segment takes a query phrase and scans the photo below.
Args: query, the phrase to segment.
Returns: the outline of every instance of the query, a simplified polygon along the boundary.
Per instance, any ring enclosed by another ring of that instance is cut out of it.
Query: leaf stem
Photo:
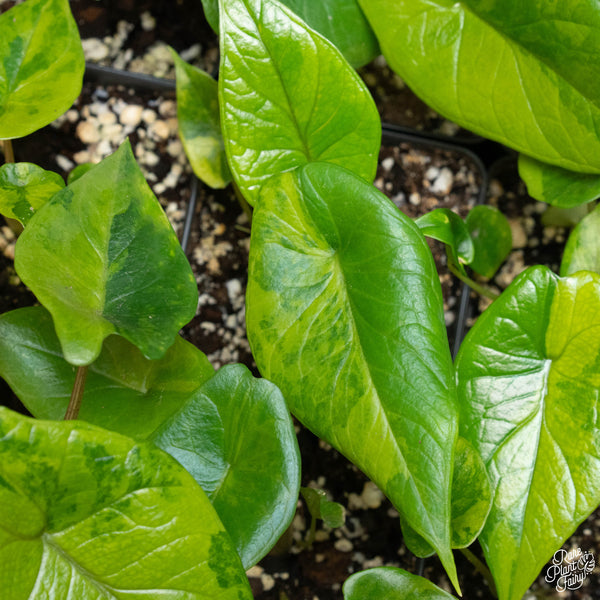
[[[492,574],[486,565],[471,551],[467,548],[463,548],[459,550],[475,568],[478,573],[483,577],[487,584],[493,597],[498,598],[496,587]]]
[[[84,391],[86,378],[88,370],[88,366],[80,366],[77,371],[75,380],[69,404],[63,420],[74,420],[78,418],[80,408]]]
[[[3,148],[5,163],[14,163],[14,153],[12,144],[11,140],[3,140]]]
[[[477,293],[492,300],[496,300],[499,296],[496,292],[485,286],[480,285],[475,281],[462,273],[456,268],[452,261],[448,261],[448,267],[451,272],[459,279],[465,283],[470,287]]]

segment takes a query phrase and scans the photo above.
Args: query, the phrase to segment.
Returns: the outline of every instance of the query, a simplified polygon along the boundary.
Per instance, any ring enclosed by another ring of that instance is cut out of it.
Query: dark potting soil
[[[288,535],[273,553],[248,572],[255,598],[267,600],[342,600],[341,586],[351,573],[374,566],[395,565],[415,573],[418,567],[416,559],[404,546],[396,510],[354,465],[299,425],[298,434],[303,463],[302,484],[320,487],[347,508],[346,526],[332,532],[320,525],[312,548],[302,547],[310,521],[302,501]],[[179,158],[172,129],[172,95],[143,93],[118,87],[103,88],[88,83],[76,104],[77,120],[65,120],[15,144],[18,159],[31,161],[66,175],[70,168],[85,152],[97,159],[99,142],[83,142],[76,127],[86,121],[103,137],[120,119],[125,106],[141,106],[156,113],[156,119],[166,124],[168,132],[158,136],[152,117],[129,130],[110,130],[115,137],[104,150],[114,150],[126,132],[151,184],[179,234],[190,193],[191,178],[189,169]],[[200,187],[188,255],[198,282],[200,297],[198,313],[182,334],[205,352],[216,366],[238,361],[254,367],[244,328],[244,299],[249,239],[248,221],[230,190],[216,191]],[[115,38],[118,30],[126,33],[103,62],[115,59],[130,64],[137,57],[143,57],[160,40],[182,52],[200,42],[201,54],[194,59],[200,64],[215,65],[216,39],[203,17],[199,0],[180,0],[173,2],[120,0],[99,3],[94,0],[72,0],[71,4],[84,38]],[[440,206],[456,209],[463,216],[473,206],[481,183],[477,169],[461,154],[397,145],[383,147],[375,184],[412,218]],[[387,85],[382,78],[371,85],[384,119],[446,134],[460,133],[459,129],[440,118],[395,79],[391,85],[401,90],[399,97],[377,88]],[[0,304],[3,311],[34,302],[34,298],[17,279],[9,257],[0,256]],[[431,243],[443,288],[447,324],[453,324],[459,286],[447,271],[442,244]],[[457,552],[458,573],[465,598],[490,598],[490,593],[481,575]],[[579,547],[599,555],[600,516],[593,514],[564,547]],[[423,575],[450,592],[450,586],[437,558],[426,560]],[[589,577],[582,589],[560,595],[564,598],[600,598],[597,578]],[[518,209],[523,197],[503,183],[505,194],[498,196],[499,206]],[[535,586],[548,597],[554,597],[552,587],[543,582],[543,573]],[[101,117],[105,109],[91,109],[104,103],[117,119]],[[9,403],[9,393],[0,381],[2,404]],[[540,249],[533,262],[542,262],[544,251]],[[368,73],[386,67],[380,60]],[[155,19],[154,28],[149,28],[150,19],[144,13]],[[180,164],[173,181],[173,164]]]

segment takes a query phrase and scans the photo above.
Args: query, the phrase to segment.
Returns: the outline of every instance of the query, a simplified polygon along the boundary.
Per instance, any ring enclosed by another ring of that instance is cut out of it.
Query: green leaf
[[[59,193],[38,210],[17,242],[15,266],[20,277],[52,314],[65,358],[74,365],[88,365],[99,356],[103,340],[113,332],[121,335],[137,346],[148,359],[160,359],[173,342],[179,329],[194,316],[197,302],[197,286],[189,264],[161,207],[146,182],[133,156],[129,142],[125,142],[120,149]]]
[[[177,459],[205,490],[236,546],[245,568],[249,568],[265,556],[288,527],[295,513],[300,481],[300,457],[292,421],[281,393],[274,385],[264,379],[255,379],[244,365],[225,366],[189,399],[180,411],[163,424],[150,438],[154,443]]]
[[[463,263],[469,264],[473,259],[474,253],[473,242],[465,223],[459,215],[449,209],[442,208],[432,210],[414,221],[424,235],[442,242],[447,246],[453,257],[456,264]]]
[[[472,544],[479,535],[484,525],[491,507],[491,487],[482,459],[471,443],[459,436],[457,443],[452,484],[451,509],[452,548],[465,548]],[[434,550],[422,537],[417,534],[401,519],[404,541],[411,552],[419,557],[427,557],[433,554]]]
[[[600,197],[600,174],[579,173],[539,161],[521,154],[518,162],[519,174],[526,184],[529,195],[536,199],[558,207],[567,208],[574,207],[594,200]]]
[[[274,0],[229,0],[221,3],[221,61],[219,88],[223,134],[227,154],[234,178],[248,202],[254,206],[261,186],[271,177],[312,161],[322,161],[342,165],[369,181],[373,180],[376,171],[381,135],[381,126],[377,110],[368,90],[354,71],[330,43],[305,25],[294,13]]]
[[[346,580],[343,587],[344,600],[372,600],[376,599],[395,600],[405,600],[411,598],[417,598],[431,600],[446,600],[455,598],[449,594],[422,577],[410,573],[401,569],[388,567],[380,567],[356,573]]]
[[[566,276],[581,270],[586,270],[600,273],[600,205],[582,220],[573,230],[570,235],[566,245],[560,269],[560,276]]]
[[[110,336],[105,340],[100,357],[89,367],[79,418],[111,430],[143,440],[167,419],[180,409],[193,392],[214,375],[214,371],[204,354],[178,336],[163,358],[156,361],[149,361],[133,344],[118,336]],[[0,374],[31,413],[38,418],[60,420],[65,416],[77,370],[64,359],[50,314],[41,307],[27,307],[0,315]]]
[[[263,189],[253,220],[247,301],[247,328],[252,350],[261,373],[280,387],[295,416],[320,437],[328,441],[357,465],[384,491],[410,525],[435,547],[451,577],[456,582],[454,563],[450,549],[450,489],[457,420],[454,379],[443,317],[441,289],[429,247],[416,225],[375,188],[343,168],[323,163],[314,163],[275,179]]]
[[[213,188],[224,188],[232,180],[227,163],[220,124],[217,82],[205,72],[184,62],[173,49],[172,51],[176,69],[177,95],[177,112],[180,137],[193,170],[197,177]]]
[[[93,168],[96,165],[93,163],[84,163],[76,166],[71,170],[67,178],[67,182],[69,185],[78,179],[83,175]]]
[[[310,514],[313,519],[322,519],[325,524],[331,528],[337,528],[343,526],[345,522],[345,511],[343,506],[339,503],[328,500],[326,493],[322,490],[306,487],[301,487],[300,491],[307,505]]]
[[[56,173],[49,171],[30,163],[8,163],[0,166],[0,213],[9,218],[16,219],[25,227],[36,210],[40,207],[56,193],[65,187],[63,179]]]
[[[205,16],[207,21],[214,31],[218,34],[219,32],[219,5],[218,0],[201,0],[204,10]]]
[[[479,319],[463,343],[456,364],[461,412],[461,432],[481,453],[493,485],[493,505],[482,534],[479,538],[497,586],[500,600],[520,600],[543,566],[577,527],[600,503],[600,425],[598,415],[598,390],[600,383],[600,277],[588,272],[561,279],[544,267],[534,267],[521,274]]]
[[[71,14],[68,0],[29,0],[0,15],[0,140],[25,136],[50,123],[67,110],[81,91],[84,68],[84,57],[77,26]]]
[[[491,278],[511,251],[512,247],[512,232],[507,219],[500,211],[490,206],[482,205],[473,207],[465,220],[467,228],[474,245],[474,259],[469,263],[471,268],[484,277]]]
[[[205,495],[185,470],[164,453],[148,444],[137,444],[131,439],[84,423],[35,421],[0,407],[0,588],[9,593],[9,598],[100,598],[108,600],[131,597],[150,600],[159,596],[183,600],[214,598],[231,599],[252,598],[248,583],[232,543]]]
[[[447,0],[358,0],[376,34],[389,64],[424,101],[441,114],[468,129],[509,146],[538,160],[578,172],[600,174],[600,87],[600,10],[595,0],[552,2],[544,0],[466,0],[459,2]]]

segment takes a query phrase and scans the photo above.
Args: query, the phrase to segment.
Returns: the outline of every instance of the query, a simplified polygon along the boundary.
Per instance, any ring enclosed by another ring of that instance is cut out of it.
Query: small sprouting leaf
[[[79,418],[86,421],[140,440],[145,438],[167,419],[180,409],[193,392],[214,375],[214,370],[203,353],[178,336],[161,360],[149,361],[133,344],[118,336],[109,336],[104,342],[101,354],[89,368]],[[60,420],[65,416],[77,370],[64,359],[50,314],[43,307],[27,307],[0,315],[0,374],[31,413],[38,418]]]
[[[451,507],[452,548],[465,548],[472,544],[480,533],[484,525],[491,506],[491,486],[481,457],[471,444],[461,436],[457,440],[452,486]],[[407,546],[416,556],[423,557],[431,556],[434,552],[433,548],[420,536],[416,533],[401,519],[403,536]]]
[[[467,216],[465,222],[474,246],[474,256],[469,265],[474,271],[488,278],[492,277],[511,251],[512,245],[512,235],[510,225],[504,215],[498,210],[490,206],[480,205],[473,208]]]
[[[76,166],[71,170],[67,178],[67,182],[69,185],[78,179],[94,167],[96,165],[93,163],[84,163]]]
[[[50,123],[67,110],[81,91],[84,68],[84,57],[77,26],[71,14],[68,0],[28,0],[0,15],[0,140],[25,136]]]
[[[196,176],[212,188],[224,188],[231,180],[221,132],[218,97],[218,83],[205,72],[183,61],[176,52],[172,51],[176,69],[177,101],[177,111],[180,137],[189,161]]]
[[[331,528],[337,528],[343,526],[345,522],[345,511],[343,506],[339,503],[328,500],[326,493],[322,490],[306,487],[300,488],[302,496],[306,502],[309,512],[313,519],[322,519],[325,524]]]
[[[600,77],[600,11],[597,2],[531,0],[526,3],[476,0],[358,0],[376,34],[389,64],[426,103],[441,114],[468,129],[509,146],[539,160],[575,171],[600,174],[600,106],[598,88]]]
[[[17,241],[15,265],[18,274],[52,315],[65,358],[74,365],[88,365],[99,356],[103,339],[116,332],[136,345],[150,359],[160,359],[173,342],[179,329],[193,317],[196,309],[198,293],[194,276],[170,224],[135,161],[129,142],[125,142],[120,149],[59,193],[37,211]]]
[[[440,284],[429,248],[418,227],[373,186],[339,166],[313,162],[292,173],[284,174],[265,185],[253,217],[247,301],[247,327],[253,353],[261,373],[279,386],[294,415],[318,436],[328,441],[362,469],[390,499],[405,519],[436,548],[452,580],[456,582],[455,568],[450,547],[450,490],[457,425],[454,375],[444,323]]]
[[[592,212],[582,219],[578,225],[574,228],[570,235],[565,248],[560,269],[560,276],[567,276],[581,270],[587,270],[600,273],[600,205]]]
[[[56,193],[65,187],[64,181],[58,174],[51,171],[47,171],[34,164],[28,163],[8,163],[0,167],[0,213],[6,217],[17,219],[24,227],[39,207],[40,207]]]
[[[197,391],[176,414],[163,424],[150,438],[154,443],[177,459],[205,490],[236,546],[245,568],[249,568],[266,555],[286,529],[294,516],[300,482],[300,458],[292,420],[280,391],[271,383],[263,379],[255,379],[244,365],[230,365],[223,368]]]
[[[430,211],[414,221],[424,235],[443,242],[451,253],[455,263],[469,264],[473,260],[474,254],[474,246],[465,223],[459,215],[449,209],[443,208],[439,208]]]
[[[483,314],[463,342],[456,364],[459,392],[461,434],[469,440],[481,454],[492,483],[493,497],[492,509],[479,539],[497,586],[500,600],[520,600],[545,563],[578,526],[600,504],[600,424],[598,414],[598,389],[600,385],[600,276],[585,271],[569,278],[559,278],[544,267],[533,267],[521,274]]]
[[[32,420],[0,407],[0,588],[12,598],[113,598],[132,597],[148,599],[164,596],[174,600],[203,600],[213,598],[236,600],[252,598],[248,582],[232,542],[206,496],[186,471],[165,453],[149,444],[137,444],[129,438],[78,421],[58,422]]]
[[[600,174],[579,173],[542,162],[521,154],[518,161],[519,174],[526,184],[529,195],[536,199],[558,207],[567,208],[574,207],[600,198]]]
[[[237,184],[249,203],[254,206],[261,186],[271,177],[313,161],[328,162],[344,166],[370,182],[374,178],[381,138],[381,125],[377,110],[370,94],[357,74],[330,43],[307,26],[290,10],[275,0],[222,0],[220,5],[221,53],[219,88],[223,134],[230,167]]]
[[[413,598],[432,600],[454,600],[453,596],[444,591],[426,579],[397,568],[387,567],[380,567],[356,573],[346,580],[343,586],[344,600],[372,600],[376,599],[395,600],[405,600]]]

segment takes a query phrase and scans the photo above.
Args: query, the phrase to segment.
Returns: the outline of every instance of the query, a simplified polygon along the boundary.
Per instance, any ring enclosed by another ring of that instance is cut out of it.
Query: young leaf
[[[475,207],[470,211],[465,220],[466,225],[474,246],[474,254],[473,259],[469,264],[474,271],[486,277],[491,279],[512,249],[512,232],[507,219],[500,211],[490,206],[481,205]]]
[[[219,90],[223,136],[232,173],[247,201],[254,206],[260,188],[270,177],[313,161],[324,161],[344,166],[369,181],[374,178],[381,136],[381,125],[376,107],[367,89],[358,76],[331,44],[304,24],[295,14],[275,0],[222,0],[220,5],[221,59]]]
[[[567,276],[581,270],[587,270],[600,273],[600,205],[582,220],[573,230],[570,235],[564,251],[563,257],[560,269],[560,276]]]
[[[115,153],[56,195],[39,209],[17,241],[15,266],[19,275],[52,314],[65,358],[74,365],[88,365],[99,356],[103,340],[113,332],[121,335],[137,346],[148,359],[160,359],[173,342],[178,330],[195,315],[198,291],[194,277],[171,226],[136,163],[130,145],[127,141]]]
[[[429,600],[449,600],[455,598],[426,579],[397,568],[385,567],[380,567],[356,573],[346,580],[343,586],[344,600],[372,600],[376,599],[395,600],[405,600],[411,598],[421,598]]]
[[[274,385],[263,379],[255,379],[244,365],[225,366],[189,399],[180,411],[163,424],[149,439],[177,459],[204,489],[236,546],[245,568],[251,567],[267,554],[289,525],[295,513],[300,481],[300,457],[292,421],[281,393]]]
[[[139,439],[144,439],[179,409],[195,390],[214,375],[214,370],[203,353],[178,336],[161,360],[149,361],[133,344],[118,336],[109,336],[104,342],[101,354],[89,368],[79,418],[103,427]],[[43,307],[27,307],[0,315],[0,374],[31,413],[38,418],[60,420],[65,416],[77,370],[64,359],[50,314]]]
[[[545,163],[521,154],[518,163],[519,174],[526,184],[529,195],[536,199],[550,204],[557,207],[568,208],[578,206],[584,203],[590,202],[600,197],[600,174],[579,173]]]
[[[459,215],[449,209],[442,208],[432,210],[424,215],[415,220],[415,222],[423,234],[446,244],[447,248],[453,257],[455,264],[468,264],[473,260],[474,254],[474,247],[468,230],[464,222]]]
[[[231,599],[252,598],[248,582],[230,539],[205,495],[185,470],[159,449],[81,422],[52,422],[29,419],[0,407],[0,588],[12,598],[111,598],[132,597],[149,599],[163,596],[178,600]]]
[[[63,179],[56,173],[49,171],[30,163],[8,163],[0,166],[0,213],[4,216],[18,220],[25,227],[36,210],[40,207],[56,193],[65,187]]]
[[[454,378],[443,318],[441,289],[429,247],[416,225],[371,185],[343,168],[325,163],[312,163],[293,173],[284,174],[267,185],[254,212],[247,298],[247,328],[256,361],[262,374],[280,387],[293,413],[318,436],[328,441],[356,464],[387,494],[404,518],[435,547],[453,582],[457,582],[450,544],[450,488],[457,423]]]
[[[475,132],[500,142],[539,160],[574,171],[600,174],[600,103],[597,83],[600,79],[600,9],[597,2],[573,0],[560,2],[505,0],[452,2],[447,0],[359,0],[390,65],[425,102],[446,117]]]
[[[544,267],[534,267],[521,274],[479,319],[463,343],[456,364],[461,412],[461,432],[480,452],[492,481],[493,505],[480,539],[501,600],[519,600],[547,561],[576,528],[600,504],[600,426],[597,407],[600,382],[600,276],[587,272],[561,279]]]
[[[218,86],[216,81],[205,72],[183,61],[174,50],[172,50],[176,71],[177,99],[177,112],[180,137],[193,170],[197,177],[213,188],[224,188],[232,180],[227,163],[221,132],[218,98]]]
[[[84,68],[84,57],[77,26],[71,14],[68,0],[29,0],[0,15],[0,140],[25,136],[50,123],[67,110],[81,91]]]
[[[452,548],[465,548],[472,544],[479,535],[484,525],[490,510],[492,500],[490,482],[482,459],[471,443],[459,436],[457,443],[452,484],[451,505],[451,512]],[[423,557],[431,556],[434,552],[433,548],[417,534],[401,519],[402,529],[404,540],[407,546],[416,556]]]
[[[67,182],[69,185],[78,179],[94,167],[96,165],[93,163],[84,163],[76,166],[69,173],[67,178]]]
[[[310,514],[313,519],[321,519],[328,527],[333,528],[343,527],[345,521],[345,514],[344,507],[339,503],[328,500],[325,491],[307,487],[301,487],[300,491],[307,505]]]

